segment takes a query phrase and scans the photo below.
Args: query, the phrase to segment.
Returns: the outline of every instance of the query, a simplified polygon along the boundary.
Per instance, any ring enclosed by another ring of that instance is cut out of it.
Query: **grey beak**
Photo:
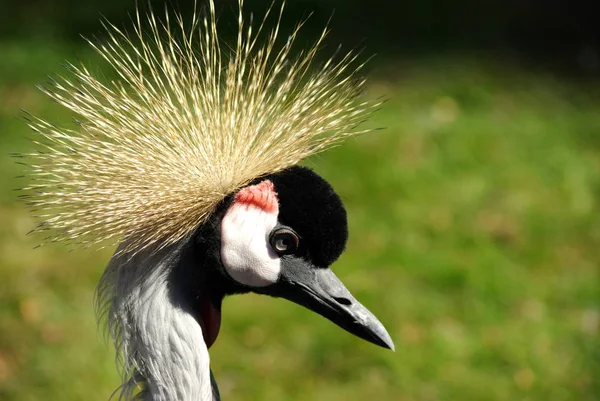
[[[282,272],[279,282],[260,291],[266,294],[287,299],[311,310],[321,315],[352,334],[372,343],[388,349],[394,350],[393,341],[382,324],[371,312],[355,299],[330,268],[315,268],[298,259],[282,260]]]

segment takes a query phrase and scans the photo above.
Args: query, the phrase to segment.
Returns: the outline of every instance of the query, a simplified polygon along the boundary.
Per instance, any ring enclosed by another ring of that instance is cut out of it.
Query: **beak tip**
[[[391,337],[388,332],[380,321],[372,314],[372,321],[367,326],[372,335],[373,342],[381,347],[395,351],[395,346],[393,341]]]
[[[393,341],[387,332],[385,333],[386,335],[385,336],[381,336],[380,339],[381,340],[379,344],[381,347],[388,349],[392,351],[395,351],[395,346]]]

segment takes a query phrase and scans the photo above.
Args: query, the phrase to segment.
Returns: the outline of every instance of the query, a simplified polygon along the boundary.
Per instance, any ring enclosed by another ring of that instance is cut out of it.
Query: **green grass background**
[[[510,60],[471,54],[378,61],[370,77],[369,96],[386,96],[389,100],[368,124],[388,129],[351,140],[343,146],[306,161],[337,188],[349,211],[350,235],[347,251],[333,268],[355,295],[381,319],[396,342],[396,353],[381,349],[349,335],[326,320],[286,301],[250,295],[226,299],[221,334],[211,352],[212,364],[224,400],[424,400],[598,400],[600,395],[600,285],[599,281],[600,239],[600,84],[560,78],[542,69],[526,68]],[[41,238],[26,235],[34,224],[13,190],[23,184],[21,168],[7,154],[29,150],[28,130],[21,119],[20,109],[64,125],[73,118],[34,88],[51,72],[60,72],[64,59],[95,62],[88,50],[44,42],[0,42],[0,400],[107,400],[118,384],[112,350],[97,327],[93,313],[93,292],[111,251],[70,251],[58,245],[33,249]]]

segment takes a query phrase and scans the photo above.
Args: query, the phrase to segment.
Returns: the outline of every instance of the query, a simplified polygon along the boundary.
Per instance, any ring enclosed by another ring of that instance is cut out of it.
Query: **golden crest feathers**
[[[50,230],[49,241],[91,244],[111,239],[126,239],[131,250],[138,250],[162,240],[165,245],[181,239],[193,231],[207,218],[222,199],[260,176],[284,169],[353,135],[363,133],[355,128],[380,103],[357,100],[365,81],[355,75],[362,66],[353,52],[329,59],[315,69],[314,59],[327,33],[326,28],[313,46],[294,55],[293,45],[301,24],[290,34],[283,46],[276,46],[283,3],[277,21],[261,46],[257,38],[266,33],[265,19],[255,28],[243,18],[243,0],[239,1],[238,36],[234,47],[222,46],[217,31],[214,2],[210,0],[205,17],[193,16],[190,26],[186,27],[181,16],[167,13],[163,22],[159,22],[151,12],[144,21],[138,13],[133,35],[129,36],[114,26],[107,23],[108,39],[105,44],[90,44],[118,75],[118,82],[103,82],[84,67],[71,66],[72,76],[58,80],[45,92],[58,103],[72,111],[80,122],[77,129],[59,128],[41,119],[31,118],[29,124],[36,133],[36,152],[26,155],[30,161],[32,184],[25,188],[28,201],[38,212],[38,231]]]

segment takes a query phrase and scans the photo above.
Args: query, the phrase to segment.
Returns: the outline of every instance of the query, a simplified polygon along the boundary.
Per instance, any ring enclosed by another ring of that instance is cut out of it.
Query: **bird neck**
[[[193,315],[189,299],[179,293],[170,282],[170,275],[174,267],[183,261],[183,243],[157,250],[150,250],[131,256],[118,251],[111,260],[104,274],[98,289],[98,304],[100,313],[105,317],[122,364],[123,382],[121,389],[123,399],[131,399],[142,384],[142,399],[149,401],[210,401],[218,397],[212,388],[208,351],[203,338],[201,327]]]

